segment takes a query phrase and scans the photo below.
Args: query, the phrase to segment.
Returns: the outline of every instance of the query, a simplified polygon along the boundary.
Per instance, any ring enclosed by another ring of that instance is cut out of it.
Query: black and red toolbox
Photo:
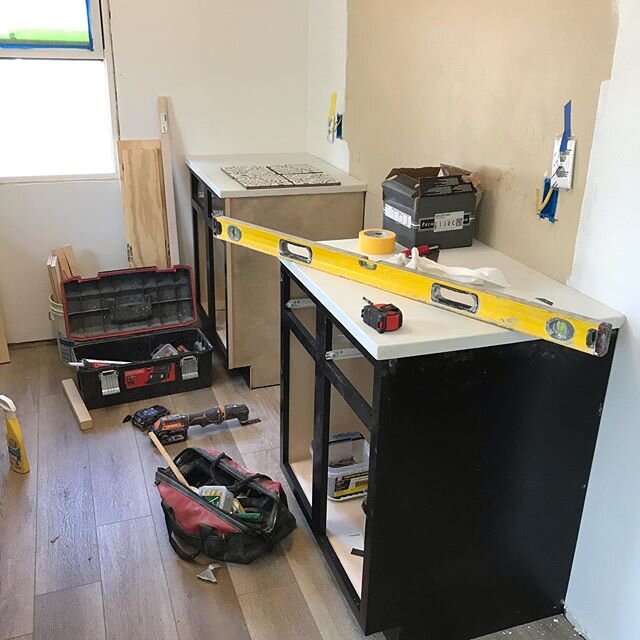
[[[198,320],[194,294],[195,288],[191,267],[176,266],[168,269],[142,268],[103,272],[92,278],[74,278],[64,282],[62,295],[67,334],[74,343],[73,352],[75,361],[90,360],[128,362],[96,368],[82,368],[77,371],[78,387],[87,407],[91,409],[193,390],[210,386],[212,381],[212,345],[197,325]],[[152,360],[152,353],[166,343],[171,345],[173,355]]]

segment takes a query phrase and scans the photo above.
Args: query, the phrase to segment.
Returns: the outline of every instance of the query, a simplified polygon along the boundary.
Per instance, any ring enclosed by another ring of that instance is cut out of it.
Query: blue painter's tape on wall
[[[565,104],[564,111],[564,129],[561,142],[560,149],[561,152],[566,152],[567,150],[568,142],[572,135],[572,101],[570,100]]]

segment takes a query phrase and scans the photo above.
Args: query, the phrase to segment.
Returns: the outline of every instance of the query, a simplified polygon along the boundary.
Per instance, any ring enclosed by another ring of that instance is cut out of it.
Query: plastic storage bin
[[[355,432],[334,434],[329,441],[329,460],[327,493],[329,500],[340,501],[363,496],[367,493],[368,485],[369,455],[369,444],[362,434]],[[337,466],[340,462],[351,459],[355,460],[353,464]]]

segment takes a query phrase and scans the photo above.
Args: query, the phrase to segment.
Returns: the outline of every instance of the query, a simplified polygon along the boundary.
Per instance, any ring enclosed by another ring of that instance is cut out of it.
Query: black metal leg
[[[284,267],[281,266],[281,343],[281,375],[280,396],[281,400],[280,405],[280,437],[281,441],[280,450],[280,462],[284,468],[289,462],[289,422],[288,409],[289,405],[290,357],[290,331],[285,319],[285,306],[290,299],[291,281]]]
[[[330,407],[331,385],[328,379],[324,374],[324,354],[331,349],[332,335],[332,327],[329,319],[321,307],[316,307],[316,325],[318,352],[315,368],[314,423],[314,431],[313,448],[314,454],[313,465],[312,508],[312,527],[316,533],[324,533],[326,529],[327,497],[328,447],[330,424]]]

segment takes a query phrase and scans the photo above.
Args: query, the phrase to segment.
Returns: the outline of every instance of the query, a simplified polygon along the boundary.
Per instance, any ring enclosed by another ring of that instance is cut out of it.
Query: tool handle
[[[203,427],[212,424],[221,424],[226,421],[236,418],[242,423],[248,422],[249,416],[249,410],[247,406],[243,404],[228,404],[211,408],[203,411],[192,413],[187,416],[189,425],[199,425]]]
[[[173,473],[181,484],[197,493],[197,490],[189,484],[184,476],[175,464],[163,445],[160,442],[157,437],[153,432],[148,432],[149,437],[156,447]]]

